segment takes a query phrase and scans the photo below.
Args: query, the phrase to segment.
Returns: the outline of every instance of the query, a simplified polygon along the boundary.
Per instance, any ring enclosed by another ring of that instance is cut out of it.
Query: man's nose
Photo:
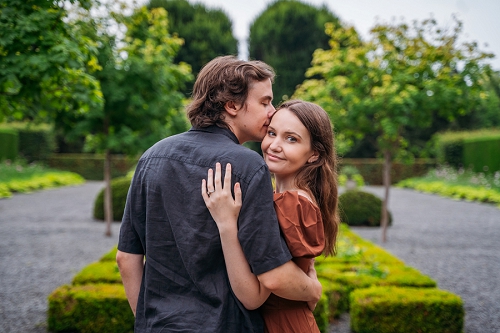
[[[275,106],[271,104],[271,108],[269,112],[268,113],[268,118],[271,118],[274,114],[276,111],[275,107],[273,107]]]

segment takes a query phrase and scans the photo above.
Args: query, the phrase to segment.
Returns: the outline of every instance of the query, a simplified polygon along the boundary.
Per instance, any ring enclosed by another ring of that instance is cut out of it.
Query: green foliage
[[[52,332],[66,332],[70,331],[84,333],[132,333],[134,325],[134,317],[125,294],[123,285],[119,284],[88,284],[90,285],[71,286],[65,285],[58,288],[51,293],[48,298],[49,305],[48,314],[48,329]]]
[[[122,177],[111,180],[112,201],[113,217],[115,221],[121,221],[123,216],[126,200],[131,181],[131,177]],[[104,220],[104,188],[98,194],[95,200],[94,205],[94,218],[100,220]]]
[[[52,127],[47,124],[34,124],[27,122],[12,122],[10,123],[2,124],[0,127],[15,129],[19,134],[19,155],[29,163],[37,161],[41,161],[45,162],[54,151],[55,149],[55,139]]]
[[[73,279],[72,284],[75,285],[82,285],[102,283],[121,283],[122,281],[119,271],[118,267],[115,261],[106,260],[108,261],[101,261],[90,264],[83,268]]]
[[[121,49],[116,47],[120,41],[106,31],[106,27],[111,24],[107,19],[93,21],[85,17],[74,22],[75,29],[80,30],[87,36],[99,42],[98,64],[103,69],[93,73],[100,83],[105,102],[103,108],[95,109],[81,117],[60,119],[58,126],[73,127],[73,135],[86,133],[86,150],[97,152],[111,151],[134,155],[143,151],[162,138],[183,131],[187,128],[187,119],[182,111],[184,107],[184,97],[180,91],[191,78],[190,67],[186,64],[174,64],[173,60],[182,44],[182,40],[171,35],[167,29],[168,23],[166,10],[159,8],[149,11],[143,7],[135,10],[130,16],[114,12],[110,14],[118,23],[125,25],[127,29]]]
[[[184,62],[190,64],[195,77],[204,65],[214,58],[221,55],[238,55],[238,43],[232,32],[233,31],[232,22],[224,11],[220,9],[211,9],[206,7],[200,3],[191,3],[185,0],[178,0],[174,1],[164,0],[150,0],[147,8],[163,8],[167,10],[168,14],[168,23],[169,31],[177,35],[184,40],[184,44],[175,57],[174,62],[177,63]],[[183,90],[187,94],[191,92],[192,85]]]
[[[0,164],[0,198],[10,197],[13,192],[22,193],[62,186],[83,184],[84,180],[80,175],[70,172],[60,171],[48,169],[40,165],[33,164],[27,165],[17,160],[15,164],[8,161]]]
[[[380,226],[382,200],[375,195],[370,193],[358,190],[350,190],[343,193],[339,196],[339,208],[341,221],[352,226]],[[393,220],[391,214],[389,212],[389,226]]]
[[[100,154],[52,154],[47,162],[50,167],[61,170],[65,170],[77,173],[81,175],[88,180],[103,180],[104,156]],[[126,176],[130,169],[134,167],[137,162],[137,158],[120,155],[111,155],[111,177],[114,178]]]
[[[351,309],[350,313],[351,321],[351,328],[354,332],[363,333],[421,332],[436,333],[463,333],[464,317],[463,301],[458,296],[446,291],[428,288],[373,287],[365,289],[358,289],[351,293],[350,298]]]
[[[481,129],[483,130],[469,131],[447,132],[436,134],[434,138],[436,154],[438,163],[443,164],[447,164],[456,168],[463,167],[469,168],[471,165],[475,172],[480,172],[484,171],[492,173],[500,169],[500,155],[497,153],[500,149],[500,129]]]
[[[99,261],[102,262],[110,261],[114,262],[116,261],[117,247],[118,246],[115,246],[107,253],[101,257]]]
[[[376,185],[383,185],[382,177],[383,160],[379,159],[370,159],[366,158],[358,159],[354,159],[342,158],[340,161],[340,166],[347,166],[347,165],[356,167],[363,178],[365,184]],[[417,159],[411,164],[396,162],[392,162],[391,175],[391,182],[394,184],[404,179],[421,176],[425,174],[429,170],[435,166],[435,161],[428,159]],[[339,183],[341,180],[341,173],[339,176]]]
[[[432,193],[460,200],[474,201],[496,203],[500,209],[500,171],[486,178],[484,174],[476,174],[469,172],[458,173],[450,169],[444,169],[444,171],[435,171],[424,177],[407,179],[398,183],[398,187],[415,189],[415,190],[427,193]]]
[[[359,170],[355,167],[351,165],[345,165],[340,169],[340,173],[338,177],[338,181],[340,186],[344,186],[348,185],[348,180],[354,181],[356,187],[361,187],[365,185],[363,177],[359,172]]]
[[[413,289],[418,301],[427,302],[426,294],[432,304],[434,298],[424,290],[430,290],[442,296],[444,292],[435,289],[436,282],[407,265],[378,246],[361,238],[342,224],[338,242],[338,255],[334,257],[316,257],[316,269],[323,288],[323,294],[314,312],[319,327],[322,333],[326,333],[330,323],[342,313],[348,311],[350,306],[349,295],[359,288],[378,286],[419,287],[411,289],[405,289],[407,293]],[[72,331],[87,332],[128,332],[128,327],[119,326],[133,322],[133,316],[128,306],[115,261],[117,248],[115,246],[97,262],[90,264],[74,277],[73,286],[63,286],[56,289],[49,297],[49,329],[55,332]],[[429,308],[414,309],[416,315],[425,316]],[[463,312],[460,302],[458,310]],[[448,293],[451,299],[453,295]]]
[[[305,79],[305,73],[311,62],[314,50],[321,48],[327,48],[329,38],[325,33],[325,23],[330,22],[336,27],[340,27],[339,19],[324,6],[318,8],[303,2],[293,0],[289,1],[273,1],[268,6],[253,22],[250,27],[249,48],[249,54],[250,58],[264,61],[273,67],[277,74],[273,88],[275,101],[280,102],[285,96],[291,97],[297,85]]]
[[[487,94],[482,84],[484,80],[484,60],[492,56],[479,51],[474,43],[456,45],[463,26],[458,20],[452,29],[440,29],[434,20],[430,19],[420,23],[406,24],[378,24],[371,31],[371,39],[366,43],[360,42],[353,28],[339,29],[329,23],[326,30],[330,38],[330,50],[315,50],[311,67],[305,75],[309,78],[295,92],[294,97],[318,103],[330,114],[336,129],[338,141],[350,146],[366,137],[373,138],[375,147],[380,155],[387,151],[393,158],[409,161],[422,150],[432,133],[425,133],[425,139],[421,135],[423,130],[436,129],[443,123],[447,124],[473,112],[484,103]]]
[[[18,131],[12,129],[4,128],[0,128],[0,162],[4,160],[14,160],[18,157],[19,136]]]
[[[57,114],[84,113],[91,108],[99,108],[102,104],[102,97],[98,83],[86,70],[86,66],[95,68],[95,42],[87,37],[76,34],[65,21],[68,14],[60,1],[32,0],[1,0],[0,5],[0,30],[2,34],[0,42],[0,121],[6,117],[10,119],[53,119]],[[83,8],[90,9],[91,0],[71,0],[70,3],[79,3]]]

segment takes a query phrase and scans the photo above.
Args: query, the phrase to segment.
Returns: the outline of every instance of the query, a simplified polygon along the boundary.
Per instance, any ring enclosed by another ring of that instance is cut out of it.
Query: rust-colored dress
[[[274,203],[280,226],[294,261],[300,268],[306,272],[311,260],[322,252],[325,244],[323,224],[320,211],[318,207],[296,191],[286,191],[282,193],[274,193]],[[265,332],[272,333],[308,333],[312,332],[319,333],[313,314],[308,307],[306,302],[287,300],[272,294],[260,308],[265,324]]]

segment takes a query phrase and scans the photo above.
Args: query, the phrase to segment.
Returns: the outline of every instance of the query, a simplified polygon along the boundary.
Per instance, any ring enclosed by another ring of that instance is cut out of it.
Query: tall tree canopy
[[[433,19],[415,22],[411,26],[404,23],[391,25],[377,24],[371,31],[371,41],[362,44],[356,37],[353,29],[336,29],[331,23],[326,31],[330,37],[330,50],[316,50],[311,68],[307,72],[307,76],[315,79],[306,80],[296,92],[295,96],[319,103],[330,113],[340,137],[355,140],[371,134],[376,138],[376,146],[379,154],[385,158],[384,183],[386,190],[384,205],[386,209],[389,188],[391,163],[394,158],[404,158],[410,155],[408,135],[413,130],[431,127],[437,116],[450,122],[463,115],[470,113],[484,102],[487,92],[484,88],[484,68],[482,60],[492,56],[479,51],[475,42],[458,45],[457,41],[463,25],[458,21],[450,31],[439,28]],[[351,46],[342,49],[340,41]],[[381,224],[387,226],[387,213]]]
[[[173,60],[183,44],[182,39],[169,34],[167,12],[162,8],[155,8],[149,11],[146,7],[136,9],[130,16],[118,13],[111,14],[117,23],[125,24],[126,30],[124,41],[118,41],[115,35],[110,34],[108,18],[101,20],[90,18],[83,18],[79,21],[74,22],[74,27],[90,38],[98,42],[98,63],[101,69],[92,74],[99,80],[104,99],[104,108],[94,109],[79,117],[62,119],[67,126],[73,126],[72,132],[76,134],[86,134],[86,148],[90,151],[105,153],[106,157],[104,178],[106,183],[105,200],[105,218],[108,226],[106,234],[110,235],[111,212],[110,173],[110,154],[115,151],[132,155],[141,153],[159,140],[187,129],[188,122],[184,112],[184,96],[181,91],[192,78],[190,66],[185,63],[175,64]]]
[[[174,62],[185,62],[191,65],[194,76],[196,76],[203,66],[208,62],[214,58],[221,55],[238,55],[238,43],[233,34],[232,23],[227,14],[220,9],[210,9],[199,3],[192,4],[185,0],[150,0],[147,8],[156,8],[160,7],[167,10],[169,19],[169,31],[173,34],[177,34],[180,38],[184,39],[184,45],[175,58]]]
[[[33,0],[0,0],[0,120],[5,117],[17,119],[49,119],[59,113],[83,113],[92,108],[99,108],[102,103],[102,97],[97,80],[87,73],[86,67],[98,69],[96,61],[96,43],[85,36],[78,35],[63,21],[67,16],[63,1]],[[79,3],[84,9],[90,9],[91,0],[71,0],[70,3]]]
[[[250,26],[249,49],[250,58],[264,61],[273,67],[277,74],[273,88],[275,101],[280,102],[284,95],[291,96],[295,90],[296,86],[304,81],[306,69],[310,67],[313,52],[319,48],[327,48],[330,37],[325,34],[325,22],[332,22],[334,27],[340,27],[339,19],[324,6],[320,8],[294,0],[279,0],[270,4],[254,21]]]

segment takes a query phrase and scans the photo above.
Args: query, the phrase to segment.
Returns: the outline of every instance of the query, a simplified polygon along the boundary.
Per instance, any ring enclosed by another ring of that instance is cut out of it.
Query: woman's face
[[[281,177],[294,176],[302,166],[317,159],[317,154],[311,149],[311,138],[309,132],[295,114],[286,108],[280,110],[275,113],[268,128],[267,133],[262,142],[261,146],[265,162],[268,166],[271,173]]]

